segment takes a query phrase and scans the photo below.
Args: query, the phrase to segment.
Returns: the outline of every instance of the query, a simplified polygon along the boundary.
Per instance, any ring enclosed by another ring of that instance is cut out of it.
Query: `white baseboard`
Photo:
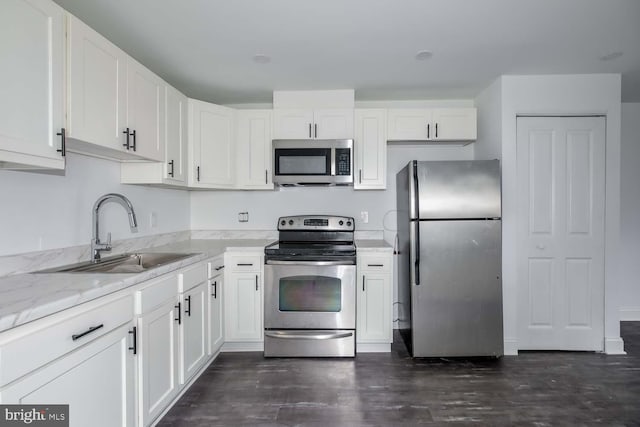
[[[504,355],[507,356],[517,356],[518,354],[518,346],[517,339],[509,339],[505,338],[504,341]]]
[[[389,353],[391,350],[391,343],[356,343],[356,354],[363,353]]]
[[[622,307],[619,309],[620,317],[620,321],[640,321],[640,307]]]
[[[613,337],[611,338],[605,338],[605,353],[608,355],[624,355],[628,354],[624,351],[624,343],[621,337]]]
[[[264,352],[264,342],[225,342],[222,347],[221,352]]]

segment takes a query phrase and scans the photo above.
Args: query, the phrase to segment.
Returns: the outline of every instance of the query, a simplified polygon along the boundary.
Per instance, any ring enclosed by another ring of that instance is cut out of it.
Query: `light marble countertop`
[[[220,240],[186,240],[141,250],[147,252],[175,252],[194,253],[194,256],[183,259],[140,273],[115,274],[111,273],[29,273],[0,277],[0,332],[126,288],[197,262],[217,256],[228,250],[240,251],[251,250],[261,250],[274,240],[260,239],[222,239]]]
[[[357,251],[376,252],[389,252],[393,251],[393,247],[385,241],[381,239],[374,239],[370,240],[366,239],[356,239],[355,243]]]

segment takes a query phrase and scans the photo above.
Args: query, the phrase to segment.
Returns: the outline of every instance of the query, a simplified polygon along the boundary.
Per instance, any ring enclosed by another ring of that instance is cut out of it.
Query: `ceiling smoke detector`
[[[426,50],[421,50],[420,52],[419,50],[415,56],[415,59],[419,61],[424,61],[429,59],[433,56],[433,52]]]
[[[270,63],[271,59],[271,57],[267,55],[263,54],[255,54],[252,59],[256,63],[261,64],[265,64]]]

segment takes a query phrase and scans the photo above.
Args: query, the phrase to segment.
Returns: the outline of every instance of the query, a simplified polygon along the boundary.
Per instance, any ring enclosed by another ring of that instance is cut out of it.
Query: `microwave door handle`
[[[336,151],[335,147],[332,147],[331,150],[331,171],[330,175],[332,176],[336,176]]]

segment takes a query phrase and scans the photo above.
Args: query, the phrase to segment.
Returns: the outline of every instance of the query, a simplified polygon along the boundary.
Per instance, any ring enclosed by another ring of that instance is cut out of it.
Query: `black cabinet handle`
[[[436,123],[435,126],[435,137],[438,138],[438,123]]]
[[[362,171],[363,170],[359,169],[359,183],[362,183]]]
[[[130,128],[127,127],[123,132],[126,136],[126,141],[123,145],[128,151],[130,148]]]
[[[258,284],[258,275],[255,276],[255,281],[256,291],[260,290],[259,289]]]
[[[312,136],[312,126],[310,122],[309,124],[309,138],[313,137]]]
[[[215,281],[212,283],[213,291],[212,296],[217,299],[217,281]]]
[[[314,138],[317,138],[317,124],[314,124]]]
[[[186,308],[185,309],[185,314],[189,316],[190,318],[191,314],[191,296],[187,296],[189,297],[185,297],[185,300],[188,304]]]
[[[362,289],[364,293],[365,290],[365,277],[363,274],[362,281]]]
[[[200,180],[200,166],[197,166],[196,171],[197,179],[198,183]]]
[[[238,263],[237,266],[253,266],[253,263]]]
[[[430,126],[431,125],[427,124],[427,139],[431,138],[430,137]]]
[[[178,322],[179,326],[181,323],[181,303],[179,302],[173,307],[177,309],[177,313],[178,317],[176,318],[173,319]]]
[[[61,132],[57,133],[58,136],[61,136],[61,148],[55,151],[60,152],[62,157],[66,157],[66,130],[65,128],[61,128]]]
[[[74,341],[79,339],[99,329],[103,328],[104,324],[100,324],[100,325],[92,327],[91,327],[86,331],[82,333],[72,335],[72,340]]]
[[[136,130],[133,130],[132,133],[133,140],[132,147],[132,148],[135,153],[136,149]]]
[[[172,160],[168,162],[168,164],[171,168],[169,172],[168,171],[168,176],[173,177],[174,177],[174,160]]]
[[[382,264],[368,264],[368,267],[384,267],[384,265]]]
[[[133,338],[133,343],[132,347],[127,348],[132,351],[135,356],[137,353],[137,328],[135,325],[132,330],[129,331],[129,334],[132,334]]]
[[[224,268],[224,265],[223,265],[216,267],[215,270],[218,271]]]
[[[268,184],[268,170],[265,170],[265,184]]]

